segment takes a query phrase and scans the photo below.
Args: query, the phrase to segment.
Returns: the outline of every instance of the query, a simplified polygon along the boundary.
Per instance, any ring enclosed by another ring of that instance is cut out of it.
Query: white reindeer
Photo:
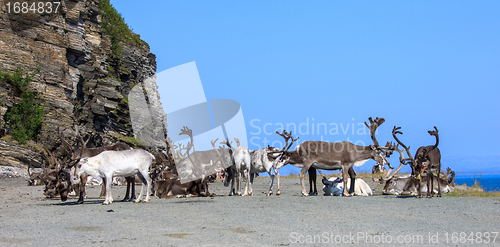
[[[324,185],[323,187],[323,191],[325,192],[324,196],[338,196],[342,195],[343,189],[343,181],[342,177],[333,177],[327,180],[324,176],[322,181]],[[361,179],[357,178],[355,181],[355,195],[366,196],[373,195],[372,191],[368,184]],[[349,190],[350,187],[350,178],[346,178],[348,179],[347,184]]]
[[[272,189],[275,175],[273,171],[273,167],[277,161],[278,153],[275,153],[280,149],[276,148],[268,147],[267,148],[251,151],[251,167],[250,174],[251,172],[250,179],[250,196],[253,192],[252,189],[254,177],[255,173],[263,172],[267,172],[269,175],[271,180],[270,185],[269,191],[267,195],[268,196],[272,195]]]
[[[144,192],[144,185],[147,185],[146,196],[145,200],[142,202],[148,202],[150,198],[151,180],[149,176],[149,169],[155,156],[144,150],[138,149],[133,150],[115,151],[105,151],[95,156],[87,158],[82,158],[77,165],[77,169],[78,177],[85,173],[91,176],[98,176],[106,178],[106,194],[104,204],[110,204],[113,200],[110,189],[111,189],[112,178],[116,176],[132,176],[137,174],[143,184],[138,198],[133,202],[139,202]]]
[[[250,194],[248,193],[250,182],[251,160],[250,152],[247,147],[241,146],[236,147],[238,148],[233,148],[228,141],[224,141],[220,143],[228,146],[233,150],[231,155],[234,162],[233,166],[235,179],[234,178],[231,183],[231,187],[230,196],[232,192],[234,187],[234,180],[237,179],[237,185],[236,194],[241,195],[241,184],[242,174],[246,179],[245,193],[241,196],[248,196]]]

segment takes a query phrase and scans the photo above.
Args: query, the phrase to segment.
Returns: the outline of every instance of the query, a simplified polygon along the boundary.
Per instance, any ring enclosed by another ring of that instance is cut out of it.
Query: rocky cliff
[[[6,5],[15,1],[1,1],[0,10],[0,71],[13,73],[17,67],[30,73],[40,67],[40,72],[35,76],[29,87],[40,95],[39,100],[45,103],[45,115],[39,137],[33,142],[21,146],[9,137],[9,127],[2,122],[0,127],[7,132],[0,142],[0,165],[25,166],[31,163],[35,166],[40,166],[43,162],[40,145],[45,144],[50,148],[58,146],[59,141],[54,134],[58,127],[67,128],[77,124],[86,138],[90,138],[88,147],[106,145],[121,140],[133,145],[154,148],[161,146],[161,142],[154,142],[145,143],[138,140],[134,134],[130,114],[128,94],[137,85],[145,95],[146,109],[154,119],[154,123],[147,132],[166,137],[166,117],[162,109],[154,80],[156,69],[155,55],[150,52],[148,45],[134,34],[134,41],[112,37],[103,30],[105,13],[99,0],[82,0],[78,1],[62,1],[58,13],[15,13]],[[8,108],[13,106],[19,100],[18,96],[12,93],[12,86],[0,81],[1,119]],[[115,51],[118,44],[119,54]]]

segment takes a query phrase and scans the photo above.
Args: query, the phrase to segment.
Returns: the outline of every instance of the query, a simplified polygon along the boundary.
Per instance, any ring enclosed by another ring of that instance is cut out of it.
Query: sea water
[[[496,191],[500,191],[500,174],[474,174],[472,175],[456,175],[454,182],[456,184],[460,185],[465,184],[469,186],[473,186],[473,185],[477,184],[486,191],[491,192]]]

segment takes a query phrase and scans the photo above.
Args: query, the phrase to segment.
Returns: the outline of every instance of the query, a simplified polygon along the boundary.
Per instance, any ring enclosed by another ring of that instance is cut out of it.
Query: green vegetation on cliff
[[[38,135],[42,125],[45,104],[38,102],[36,93],[28,88],[32,80],[34,74],[40,73],[38,67],[33,74],[26,73],[23,77],[24,72],[20,69],[16,69],[14,73],[12,74],[0,72],[0,81],[10,84],[14,87],[15,94],[19,95],[20,100],[10,108],[7,111],[4,117],[5,121],[12,131],[14,139],[23,144],[30,139],[34,140]]]
[[[133,33],[132,31],[126,23],[120,13],[111,5],[109,0],[102,0],[99,5],[102,12],[102,29],[105,33],[109,35],[111,39],[111,46],[112,54],[116,59],[121,59],[122,52],[122,48],[121,43],[126,42],[137,46],[141,45],[140,35]]]

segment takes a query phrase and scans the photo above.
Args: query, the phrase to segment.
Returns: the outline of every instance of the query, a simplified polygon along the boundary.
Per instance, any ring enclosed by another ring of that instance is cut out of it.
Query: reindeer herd
[[[369,130],[373,144],[366,146],[359,146],[346,141],[340,142],[306,141],[297,145],[293,152],[289,149],[299,138],[293,138],[292,133],[285,131],[275,133],[284,138],[285,144],[282,149],[270,147],[252,151],[241,145],[235,137],[236,145],[226,139],[217,147],[217,139],[212,141],[213,150],[195,151],[192,132],[189,128],[184,127],[180,134],[190,135],[191,141],[185,146],[180,144],[176,146],[166,141],[167,151],[161,152],[151,152],[141,149],[133,149],[125,143],[117,143],[113,145],[96,148],[87,148],[87,142],[81,136],[78,128],[61,131],[58,127],[57,134],[62,144],[56,149],[58,157],[48,148],[44,146],[51,167],[30,175],[29,185],[45,185],[44,195],[49,198],[60,197],[62,201],[66,201],[71,192],[78,198],[77,203],[83,203],[86,195],[85,188],[89,177],[99,177],[103,179],[101,197],[105,197],[103,204],[112,204],[111,186],[115,177],[126,177],[127,189],[124,201],[132,200],[139,203],[145,192],[143,202],[148,202],[151,195],[161,198],[196,196],[215,196],[208,191],[209,184],[220,178],[226,187],[230,186],[229,195],[249,196],[253,194],[252,186],[255,176],[262,172],[268,172],[270,179],[269,196],[273,194],[274,181],[277,177],[277,186],[276,195],[280,195],[280,181],[279,168],[289,164],[302,168],[299,174],[303,196],[317,195],[316,182],[316,172],[323,170],[341,170],[343,177],[327,179],[323,176],[323,189],[326,195],[341,195],[345,196],[362,195],[367,196],[373,194],[371,188],[361,179],[357,179],[353,167],[361,165],[371,159],[377,163],[372,172],[384,174],[376,181],[385,184],[381,194],[392,195],[416,195],[419,199],[423,191],[429,197],[453,191],[455,173],[448,168],[446,174],[441,172],[438,129],[436,127],[428,133],[436,138],[436,144],[419,148],[413,157],[409,148],[397,136],[403,134],[400,127],[394,126],[392,135],[397,143],[388,142],[383,147],[379,144],[375,136],[377,128],[386,121],[382,118],[369,119],[369,124],[365,123]],[[399,153],[399,167],[395,170],[387,160],[395,151]],[[412,174],[402,177],[394,177],[403,165],[410,165]],[[135,198],[135,187],[137,177],[142,185],[139,197]],[[68,134],[76,139],[75,145],[71,145],[65,140]],[[305,174],[309,172],[309,192],[306,191]],[[244,180],[244,193],[242,186]]]

